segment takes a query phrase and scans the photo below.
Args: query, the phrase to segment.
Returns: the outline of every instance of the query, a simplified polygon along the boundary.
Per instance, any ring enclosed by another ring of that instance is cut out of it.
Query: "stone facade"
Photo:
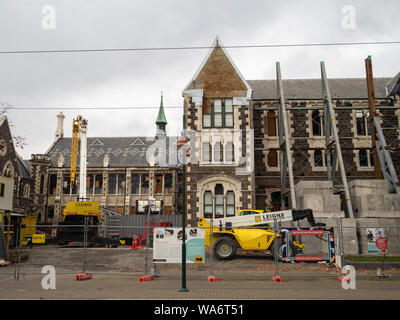
[[[34,188],[34,184],[29,174],[29,163],[26,163],[18,154],[15,149],[12,136],[8,122],[7,117],[0,118],[0,176],[11,178],[14,180],[13,207],[13,212],[22,213],[33,214],[34,208],[33,209],[32,193]]]
[[[226,207],[227,190],[239,190],[239,194],[235,194],[235,207],[242,209],[249,208],[267,210],[278,210],[282,209],[281,196],[279,134],[277,90],[275,80],[245,80],[217,38],[211,50],[183,92],[185,108],[186,128],[196,132],[196,156],[201,158],[203,154],[201,135],[212,128],[211,140],[227,128],[204,122],[205,117],[214,117],[219,111],[219,100],[215,111],[214,100],[229,99],[243,102],[233,106],[234,112],[233,129],[254,130],[252,150],[247,154],[254,167],[253,173],[243,176],[236,174],[237,165],[228,165],[220,163],[212,163],[205,165],[200,162],[187,164],[188,220],[192,225],[196,225],[198,217],[211,216],[204,213],[206,209],[204,190],[211,191],[211,208],[215,214],[215,187],[218,183],[222,185],[224,198],[223,202]],[[283,80],[295,184],[305,181],[327,181],[327,174],[325,152],[325,143],[321,79],[300,79],[298,80]],[[368,98],[365,79],[329,79],[333,105],[335,109],[336,121],[346,175],[349,182],[356,179],[370,179],[375,177],[368,108]],[[391,90],[389,95],[386,87],[391,78],[374,78],[377,114],[380,118],[387,144],[395,150],[399,148],[400,129],[399,131],[400,101],[398,92]],[[320,204],[317,215],[321,217],[346,217],[346,209],[340,196],[335,191],[341,187],[339,167],[337,163],[334,180],[321,199],[311,199],[312,195],[297,195],[299,202],[296,207],[308,206],[315,202]],[[400,173],[399,152],[392,152],[392,158],[396,171]],[[246,147],[242,138],[242,157]],[[288,196],[285,207],[291,207]],[[215,148],[215,144],[211,144],[211,149]],[[228,213],[225,208],[224,217]],[[215,156],[213,150],[210,155]]]

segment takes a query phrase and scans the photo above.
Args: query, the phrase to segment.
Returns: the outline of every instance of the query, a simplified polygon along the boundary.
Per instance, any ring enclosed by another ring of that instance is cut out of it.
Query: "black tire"
[[[222,237],[218,239],[217,239],[214,245],[214,255],[220,260],[229,260],[233,258],[236,254],[237,247],[235,241],[230,237]]]
[[[273,242],[270,247],[271,253],[274,257],[275,259],[275,246],[277,246],[277,256],[279,261],[281,261],[283,257],[283,250],[286,249],[282,241],[282,238],[275,238]],[[289,246],[289,256],[293,257],[295,253],[295,249],[292,243]]]

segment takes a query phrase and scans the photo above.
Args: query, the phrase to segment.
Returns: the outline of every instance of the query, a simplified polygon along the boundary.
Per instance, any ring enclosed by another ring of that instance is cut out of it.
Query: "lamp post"
[[[186,233],[185,229],[186,221],[186,153],[182,152],[183,165],[182,172],[182,231],[183,235],[182,242],[182,281],[181,288],[178,290],[181,292],[187,292],[189,291],[186,285]],[[183,103],[183,139],[180,139],[179,144],[181,147],[186,143],[186,130],[185,107],[185,103]]]

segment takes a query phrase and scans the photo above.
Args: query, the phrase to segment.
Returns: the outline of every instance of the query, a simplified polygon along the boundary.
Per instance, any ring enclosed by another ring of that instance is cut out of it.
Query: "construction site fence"
[[[335,225],[323,227],[307,227],[291,223],[276,223],[271,226],[259,226],[251,228],[264,230],[273,234],[275,239],[281,239],[282,247],[272,246],[264,250],[246,250],[237,246],[235,256],[228,260],[221,260],[212,248],[205,248],[203,263],[185,263],[185,273],[188,278],[202,277],[206,279],[243,278],[256,278],[261,279],[301,277],[336,277],[342,274],[342,268],[346,265],[354,266],[360,276],[371,277],[388,276],[394,278],[400,276],[400,219],[393,219],[387,224],[349,226],[341,219],[336,219]],[[0,268],[0,277],[12,276],[16,281],[25,276],[42,273],[42,268],[47,265],[54,266],[58,274],[71,274],[84,273],[135,276],[173,277],[179,280],[182,276],[182,263],[159,263],[153,261],[153,229],[167,223],[167,227],[182,227],[181,221],[167,221],[151,215],[148,221],[144,219],[140,224],[113,225],[109,228],[103,225],[64,225],[60,224],[23,226],[37,233],[23,235],[23,228],[5,225],[1,227],[4,236],[2,242],[7,238],[7,257],[3,256],[5,243],[0,243],[0,249],[4,260],[11,262],[6,268]],[[56,235],[46,234],[44,243],[33,243],[40,241],[40,233],[45,227],[56,231]],[[209,231],[211,241],[214,229],[210,226]],[[186,232],[193,228],[186,225]]]

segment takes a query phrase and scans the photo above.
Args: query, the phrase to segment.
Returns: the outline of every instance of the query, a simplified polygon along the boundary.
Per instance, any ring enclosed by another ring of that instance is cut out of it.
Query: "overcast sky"
[[[218,34],[224,46],[293,43],[400,41],[400,4],[399,0],[385,1],[362,0],[356,1],[292,1],[162,0],[158,1],[106,0],[0,0],[0,51],[29,50],[123,48],[210,46]],[[13,122],[12,134],[26,137],[27,146],[19,152],[24,159],[29,159],[32,153],[44,153],[53,141],[57,122],[56,115],[61,110],[65,113],[64,136],[71,136],[72,119],[81,113],[89,122],[88,136],[151,136],[155,134],[155,121],[158,110],[62,110],[69,107],[160,106],[160,92],[164,91],[164,106],[169,107],[182,107],[182,92],[209,50],[202,50],[23,54],[0,54],[0,103],[7,103],[16,107],[50,107],[59,109],[50,111],[24,110],[10,110],[7,117]],[[400,44],[333,47],[227,49],[245,79],[275,79],[275,62],[280,60],[283,78],[320,78],[319,61],[325,60],[328,77],[365,77],[364,59],[372,54],[374,76],[393,76],[400,71],[399,55]],[[166,109],[167,127],[169,135],[179,135],[183,118],[181,109]],[[55,29],[43,29],[42,22],[49,22],[47,14],[42,14],[42,8],[50,4],[55,10]],[[349,20],[351,13],[342,7],[351,5],[355,10],[355,21]],[[343,26],[355,26],[354,30]]]

